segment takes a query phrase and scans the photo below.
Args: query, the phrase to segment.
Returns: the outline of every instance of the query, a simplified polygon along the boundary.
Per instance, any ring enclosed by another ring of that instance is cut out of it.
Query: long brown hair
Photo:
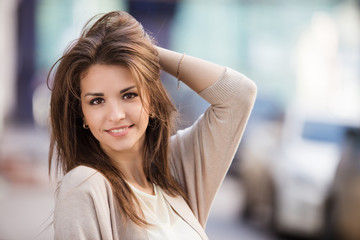
[[[49,73],[48,82],[53,79],[50,109],[50,117],[52,133],[49,154],[49,175],[54,161],[56,165],[56,173],[66,174],[71,170],[80,165],[92,167],[104,175],[110,183],[116,199],[119,203],[120,210],[135,223],[142,226],[147,226],[146,221],[136,213],[135,203],[138,204],[131,189],[126,182],[123,174],[114,164],[101,148],[98,141],[89,130],[83,128],[83,116],[81,108],[80,90],[80,82],[82,75],[88,70],[91,65],[97,64],[120,65],[127,67],[133,75],[140,93],[140,97],[148,96],[150,100],[149,106],[154,116],[149,119],[149,125],[146,130],[145,144],[143,155],[143,166],[145,174],[149,181],[156,184],[172,196],[180,195],[186,199],[185,194],[170,172],[168,160],[169,142],[173,129],[173,118],[176,110],[160,80],[160,68],[158,54],[149,35],[145,32],[141,24],[128,14],[120,11],[114,11],[104,15],[91,25],[92,19],[87,23],[79,39],[71,44],[60,59],[54,64]]]

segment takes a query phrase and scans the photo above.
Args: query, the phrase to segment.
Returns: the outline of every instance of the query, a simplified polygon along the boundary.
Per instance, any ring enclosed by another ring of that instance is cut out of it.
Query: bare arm
[[[218,80],[221,75],[224,71],[224,67],[192,56],[185,55],[181,62],[183,54],[159,47],[156,48],[159,54],[160,64],[163,70],[176,77],[180,61],[181,61],[179,78],[183,82],[196,92],[198,93],[210,86]]]

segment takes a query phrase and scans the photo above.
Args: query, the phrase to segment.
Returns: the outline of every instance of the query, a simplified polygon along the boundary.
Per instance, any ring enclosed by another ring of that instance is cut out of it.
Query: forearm
[[[177,75],[179,64],[183,54],[159,47],[156,47],[158,51],[159,55],[160,63],[162,69],[172,75],[178,78],[196,92],[200,92],[210,86],[217,81],[223,72],[224,71],[224,67],[201,59],[187,55],[182,59],[179,71],[179,77]]]

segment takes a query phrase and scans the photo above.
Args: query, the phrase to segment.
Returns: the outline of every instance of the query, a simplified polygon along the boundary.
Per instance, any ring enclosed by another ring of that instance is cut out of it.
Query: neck
[[[150,183],[147,179],[143,169],[143,165],[142,156],[141,154],[136,154],[134,155],[121,155],[121,158],[120,156],[116,159],[114,159],[117,167],[121,170],[125,178],[125,180],[133,186],[141,191],[154,195],[154,191],[152,183]]]
[[[109,155],[109,156],[114,162],[117,168],[121,170],[125,178],[125,180],[129,182],[130,184],[139,186],[143,187],[147,187],[149,184],[143,169],[143,157],[140,151],[138,152],[125,152],[113,154]]]

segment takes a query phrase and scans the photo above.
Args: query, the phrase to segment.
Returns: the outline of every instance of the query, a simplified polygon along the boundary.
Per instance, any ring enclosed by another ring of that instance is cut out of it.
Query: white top
[[[196,240],[201,240],[201,238],[197,232],[177,214],[175,212],[171,207],[162,194],[159,190],[157,185],[154,184],[154,191],[155,195],[148,194],[139,190],[130,184],[129,184],[137,197],[146,220],[151,225],[147,228],[147,232],[149,240],[160,240],[158,239],[177,240],[189,239]]]

